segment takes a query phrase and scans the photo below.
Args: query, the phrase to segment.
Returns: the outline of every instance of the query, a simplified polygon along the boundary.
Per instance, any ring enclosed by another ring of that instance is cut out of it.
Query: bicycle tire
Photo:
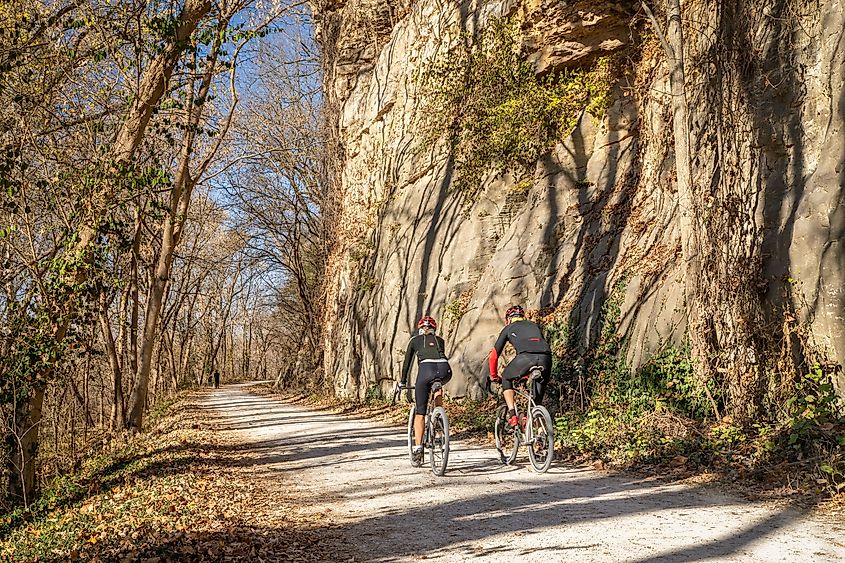
[[[554,429],[550,414],[544,406],[535,406],[531,412],[531,417],[530,421],[532,434],[532,439],[528,446],[528,453],[530,462],[532,466],[537,473],[543,473],[548,470],[554,457]]]
[[[511,465],[516,458],[519,445],[519,436],[517,431],[508,425],[505,419],[507,411],[507,407],[503,405],[497,410],[495,420],[494,431],[496,448],[499,454],[500,460],[504,465]]]
[[[445,473],[448,462],[449,450],[449,426],[448,417],[443,407],[435,407],[432,412],[430,422],[430,430],[429,434],[431,451],[431,468],[434,475],[442,477]]]
[[[420,466],[414,462],[414,458],[413,451],[415,443],[414,428],[415,406],[411,405],[409,412],[407,429],[408,451],[409,461],[414,468]]]

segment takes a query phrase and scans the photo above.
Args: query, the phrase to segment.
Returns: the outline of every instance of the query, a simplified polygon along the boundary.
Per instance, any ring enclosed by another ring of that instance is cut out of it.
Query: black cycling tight
[[[424,361],[419,364],[417,377],[415,385],[415,411],[417,415],[425,415],[427,408],[428,396],[432,381],[439,379],[444,385],[452,378],[452,371],[447,361],[436,361],[434,362]]]
[[[506,367],[502,375],[502,390],[513,389],[513,381],[527,374],[530,368],[538,365],[544,367],[542,379],[534,382],[534,398],[536,403],[540,404],[543,398],[546,386],[551,374],[551,368],[552,362],[550,354],[532,353],[523,352],[517,355]]]

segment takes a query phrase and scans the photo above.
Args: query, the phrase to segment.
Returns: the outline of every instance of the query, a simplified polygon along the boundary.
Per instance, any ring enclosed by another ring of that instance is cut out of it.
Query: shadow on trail
[[[394,560],[406,557],[509,557],[527,555],[536,558],[566,560],[583,555],[602,557],[608,548],[625,544],[615,536],[628,532],[640,547],[623,559],[642,562],[699,560],[751,554],[748,547],[789,527],[808,512],[787,507],[779,511],[752,511],[744,519],[746,526],[732,525],[732,498],[693,487],[634,477],[603,474],[556,464],[545,476],[530,473],[522,451],[515,467],[500,464],[493,449],[470,448],[454,440],[446,477],[435,479],[426,466],[415,470],[408,466],[404,430],[401,426],[383,427],[347,416],[317,412],[262,397],[254,401],[238,401],[265,414],[257,425],[246,420],[240,408],[226,409],[222,403],[215,425],[237,431],[247,440],[241,444],[206,448],[200,462],[215,467],[248,466],[266,469],[269,475],[310,475],[296,485],[318,504],[341,502],[356,515],[334,530],[340,546],[364,560]],[[608,534],[584,540],[583,530],[599,529],[590,523],[598,523]],[[707,514],[721,529],[698,525],[698,515]],[[251,442],[249,430],[256,428],[263,439]],[[159,472],[178,471],[178,466],[154,468]],[[751,505],[744,505],[739,511],[751,511]],[[342,478],[327,480],[331,474]],[[524,536],[532,537],[526,546]]]
[[[342,528],[347,537],[355,538],[377,533],[392,540],[366,545],[367,560],[393,559],[404,556],[412,557],[424,553],[429,557],[448,554],[462,553],[467,557],[478,556],[476,542],[483,540],[487,545],[482,552],[486,557],[498,549],[512,554],[511,537],[541,533],[544,529],[555,526],[572,527],[592,521],[615,521],[618,525],[618,519],[670,509],[685,508],[697,511],[720,506],[701,495],[679,495],[678,490],[661,490],[648,487],[611,487],[613,493],[633,492],[635,497],[603,498],[607,495],[592,495],[593,485],[601,484],[604,479],[587,478],[563,483],[548,483],[530,491],[513,492],[493,491],[479,497],[443,502],[432,506],[415,507],[400,513],[374,516]],[[775,533],[802,516],[805,512],[796,510],[778,512],[747,528],[714,539],[696,538],[694,532],[683,542],[692,544],[675,549],[666,554],[644,558],[637,561],[685,561],[727,557],[738,552],[761,538]],[[545,557],[555,557],[555,552],[596,547],[582,538],[572,543],[545,545],[523,550],[523,554],[545,552]],[[661,545],[659,536],[648,526],[642,526],[639,537],[654,544],[657,551]],[[438,522],[437,527],[426,526],[431,522]],[[416,530],[416,534],[408,534],[406,530]],[[609,526],[608,535],[614,535]],[[557,557],[567,557],[562,552]]]

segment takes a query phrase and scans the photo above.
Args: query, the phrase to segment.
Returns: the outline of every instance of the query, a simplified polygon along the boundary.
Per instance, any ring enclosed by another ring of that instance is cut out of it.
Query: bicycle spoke
[[[532,410],[530,423],[531,427],[532,439],[529,445],[529,458],[532,465],[536,471],[541,473],[546,471],[549,467],[554,456],[554,434],[550,415],[544,407],[538,406]]]
[[[435,475],[442,476],[445,472],[448,460],[449,446],[449,437],[448,420],[445,411],[442,407],[437,407],[432,414],[431,425],[431,433],[429,445],[431,449],[431,462],[432,470]]]

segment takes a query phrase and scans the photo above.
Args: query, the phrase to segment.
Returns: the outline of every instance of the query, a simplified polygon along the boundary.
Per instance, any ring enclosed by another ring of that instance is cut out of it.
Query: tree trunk
[[[13,454],[10,460],[10,473],[8,497],[14,504],[26,507],[32,502],[36,491],[36,470],[35,463],[38,446],[38,432],[41,421],[45,389],[41,387],[32,391],[28,401],[20,402],[15,405],[13,416],[14,433],[10,438],[13,442],[11,450]]]
[[[112,400],[111,423],[112,429],[117,429],[122,422],[124,417],[125,408],[122,387],[122,375],[120,363],[117,352],[109,321],[107,317],[107,310],[101,305],[99,320],[112,374]]]
[[[642,5],[662,43],[669,65],[675,160],[678,193],[679,225],[685,281],[684,292],[688,317],[688,329],[694,373],[709,401],[716,419],[720,418],[718,406],[707,386],[712,376],[707,355],[706,331],[699,302],[699,288],[702,267],[701,240],[691,168],[690,136],[683,49],[684,44],[680,0],[667,0],[667,32],[664,37],[651,11],[644,1]]]
[[[130,283],[131,315],[129,323],[129,367],[130,373],[135,374],[138,370],[138,332],[140,300],[139,291],[139,269],[140,241],[141,225],[140,212],[137,220],[135,237],[133,243],[133,250],[130,267]]]
[[[175,327],[173,333],[166,330],[164,334],[164,341],[163,345],[166,346],[169,369],[170,380],[172,384],[174,393],[178,388],[178,367],[176,359],[174,342],[175,340]],[[175,320],[174,322],[174,328],[175,326]]]
[[[188,211],[194,180],[190,178],[187,168],[190,156],[189,146],[183,147],[182,159],[172,198],[171,210],[165,218],[162,234],[162,242],[151,283],[145,314],[145,321],[138,370],[130,401],[131,408],[126,426],[131,430],[140,431],[142,427],[144,410],[146,403],[153,352],[164,296],[168,283],[174,255]]]
[[[170,209],[163,222],[161,245],[150,287],[146,310],[144,330],[137,376],[130,400],[130,411],[126,425],[130,430],[138,431],[142,430],[143,418],[147,398],[152,357],[163,299],[169,279],[174,255],[182,233],[182,229],[187,218],[193,189],[198,179],[192,178],[190,168],[196,129],[201,116],[203,105],[195,105],[194,100],[207,98],[214,74],[223,36],[223,31],[228,24],[228,20],[221,20],[218,24],[218,33],[212,46],[209,60],[198,91],[189,91],[184,135],[172,192]]]
[[[105,393],[106,383],[104,375],[102,369],[98,368],[99,382],[100,383],[99,388],[100,393],[99,396],[99,412],[98,425],[101,427],[105,426]]]
[[[694,371],[702,388],[709,400],[715,419],[721,418],[718,406],[712,396],[707,385],[712,376],[709,362],[706,329],[699,301],[699,285],[702,275],[701,234],[691,170],[690,128],[689,123],[683,50],[684,40],[682,25],[680,0],[668,0],[668,15],[667,40],[671,50],[670,67],[670,86],[672,98],[673,124],[680,218],[680,229],[685,277],[685,293],[688,316],[688,327]]]
[[[167,284],[174,248],[172,222],[168,217],[165,227],[164,240],[150,289],[150,293],[146,308],[145,319],[138,369],[129,403],[131,408],[127,421],[127,427],[133,430],[140,431],[142,427],[144,409],[146,402],[154,341],[165,288]]]

